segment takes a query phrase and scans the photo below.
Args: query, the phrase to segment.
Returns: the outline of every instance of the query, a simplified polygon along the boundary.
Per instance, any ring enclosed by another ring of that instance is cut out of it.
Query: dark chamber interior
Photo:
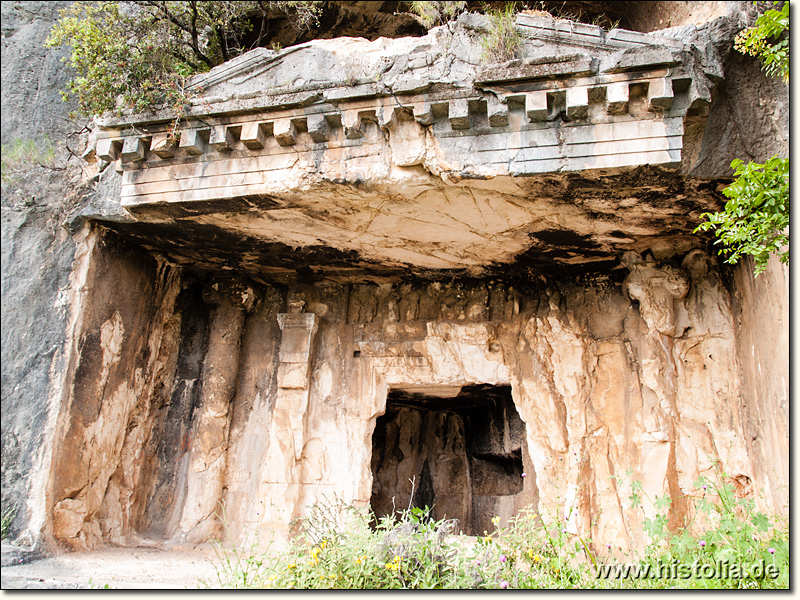
[[[377,518],[411,507],[431,507],[433,519],[458,518],[460,530],[467,535],[478,535],[493,529],[492,516],[508,512],[514,505],[514,497],[523,490],[523,452],[527,452],[525,445],[525,426],[513,403],[510,386],[469,385],[451,398],[404,390],[390,390],[385,413],[377,419],[372,446],[372,463],[373,483],[371,505]]]

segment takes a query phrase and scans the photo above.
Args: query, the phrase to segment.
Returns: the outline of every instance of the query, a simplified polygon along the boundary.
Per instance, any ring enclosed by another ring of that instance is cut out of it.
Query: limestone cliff
[[[290,521],[323,500],[369,505],[380,515],[401,506],[434,504],[438,515],[458,518],[464,533],[482,532],[494,514],[506,519],[525,506],[567,519],[569,529],[628,548],[642,545],[641,512],[627,502],[633,480],[651,496],[670,496],[674,525],[690,515],[693,482],[721,465],[741,495],[753,495],[767,509],[784,511],[788,503],[788,270],[776,263],[754,281],[747,261],[734,268],[719,263],[709,239],[692,234],[701,212],[719,206],[732,157],[762,159],[787,148],[787,89],[763,77],[756,62],[731,51],[732,39],[747,17],[739,3],[657,3],[645,12],[638,3],[608,3],[629,16],[646,34],[521,14],[516,25],[526,41],[523,59],[488,66],[478,56],[485,20],[474,14],[417,38],[375,39],[374,30],[403,33],[367,10],[371,40],[318,39],[281,51],[258,49],[195,79],[204,91],[175,141],[164,135],[167,113],[100,119],[90,132],[60,119],[68,109],[53,102],[64,78],[53,51],[36,50],[56,12],[48,3],[3,3],[3,78],[23,84],[3,87],[3,144],[50,135],[90,161],[82,162],[60,149],[41,166],[17,164],[14,178],[3,175],[3,505],[17,508],[11,535],[29,550],[144,544],[179,547],[222,535],[221,504],[231,538],[289,532]]]

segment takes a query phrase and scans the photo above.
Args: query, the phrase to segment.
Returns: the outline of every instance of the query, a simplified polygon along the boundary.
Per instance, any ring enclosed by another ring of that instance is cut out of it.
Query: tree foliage
[[[776,253],[784,264],[789,263],[789,219],[790,209],[789,186],[789,159],[775,155],[763,164],[733,160],[732,166],[736,180],[723,191],[728,200],[723,211],[702,214],[706,220],[696,229],[702,231],[714,230],[717,237],[716,243],[724,245],[719,254],[725,254],[727,263],[736,264],[743,255],[752,255],[754,262],[756,276],[765,270],[770,254]],[[768,75],[783,77],[788,83],[789,73],[789,3],[785,1],[781,8],[768,10],[759,16],[754,26],[741,31],[735,42],[735,48],[741,52],[759,57]]]
[[[789,75],[789,39],[788,35],[789,21],[789,2],[785,2],[780,9],[772,9],[764,12],[757,20],[755,26],[744,29],[737,36],[735,42],[735,48],[742,53],[758,57],[762,60],[765,71],[772,76],[779,76],[788,81]]]
[[[136,0],[125,2],[78,2],[63,10],[46,43],[49,47],[67,44],[72,49],[67,63],[76,71],[65,96],[73,95],[77,99],[81,113],[90,116],[113,110],[129,109],[139,111],[158,105],[169,104],[180,117],[188,100],[184,85],[187,77],[207,70],[262,44],[264,37],[264,18],[259,32],[253,31],[253,23],[273,9],[290,14],[296,27],[309,28],[315,24],[321,8],[321,1],[285,1],[281,2],[204,0],[165,1],[161,0]]]
[[[732,166],[735,170],[736,180],[722,192],[729,198],[723,211],[704,215],[709,219],[699,226],[700,230],[716,229],[717,241],[725,246],[721,251],[727,255],[726,262],[734,264],[746,253],[754,258],[756,275],[764,271],[770,254],[777,253],[784,264],[789,262],[789,233],[789,160],[774,156],[764,164],[734,160]]]

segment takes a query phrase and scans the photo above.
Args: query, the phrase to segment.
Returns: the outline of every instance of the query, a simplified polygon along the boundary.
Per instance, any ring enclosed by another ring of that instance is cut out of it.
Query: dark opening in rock
[[[471,536],[495,529],[490,520],[496,515],[510,516],[515,510],[515,496],[523,491],[523,453],[527,453],[525,427],[513,403],[510,386],[471,385],[463,387],[414,391],[394,389],[389,392],[385,413],[377,419],[373,436],[372,463],[373,483],[371,505],[377,518],[411,507],[432,507],[431,517],[437,520],[445,518],[458,519],[460,531]]]

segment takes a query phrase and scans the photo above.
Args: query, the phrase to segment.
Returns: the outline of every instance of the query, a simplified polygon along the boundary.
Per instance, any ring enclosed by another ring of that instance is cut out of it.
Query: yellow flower
[[[533,561],[537,563],[541,561],[541,557],[537,554],[533,556]]]
[[[290,570],[296,568],[296,564],[294,563],[292,563],[288,565],[288,569]]]
[[[327,544],[327,540],[323,540],[320,545],[321,549],[323,549],[325,548]]]
[[[357,564],[361,564],[365,562],[366,560],[366,556],[364,555],[360,557],[357,557],[356,560]]]
[[[385,564],[385,569],[393,571],[398,571],[400,568],[401,558],[399,555],[395,555],[395,556],[391,562]]]
[[[498,516],[494,516],[491,520],[492,523],[496,526],[498,525],[500,521],[500,517]]]
[[[312,560],[313,559],[317,559],[318,556],[321,550],[320,548],[316,547],[314,547],[311,551]]]

